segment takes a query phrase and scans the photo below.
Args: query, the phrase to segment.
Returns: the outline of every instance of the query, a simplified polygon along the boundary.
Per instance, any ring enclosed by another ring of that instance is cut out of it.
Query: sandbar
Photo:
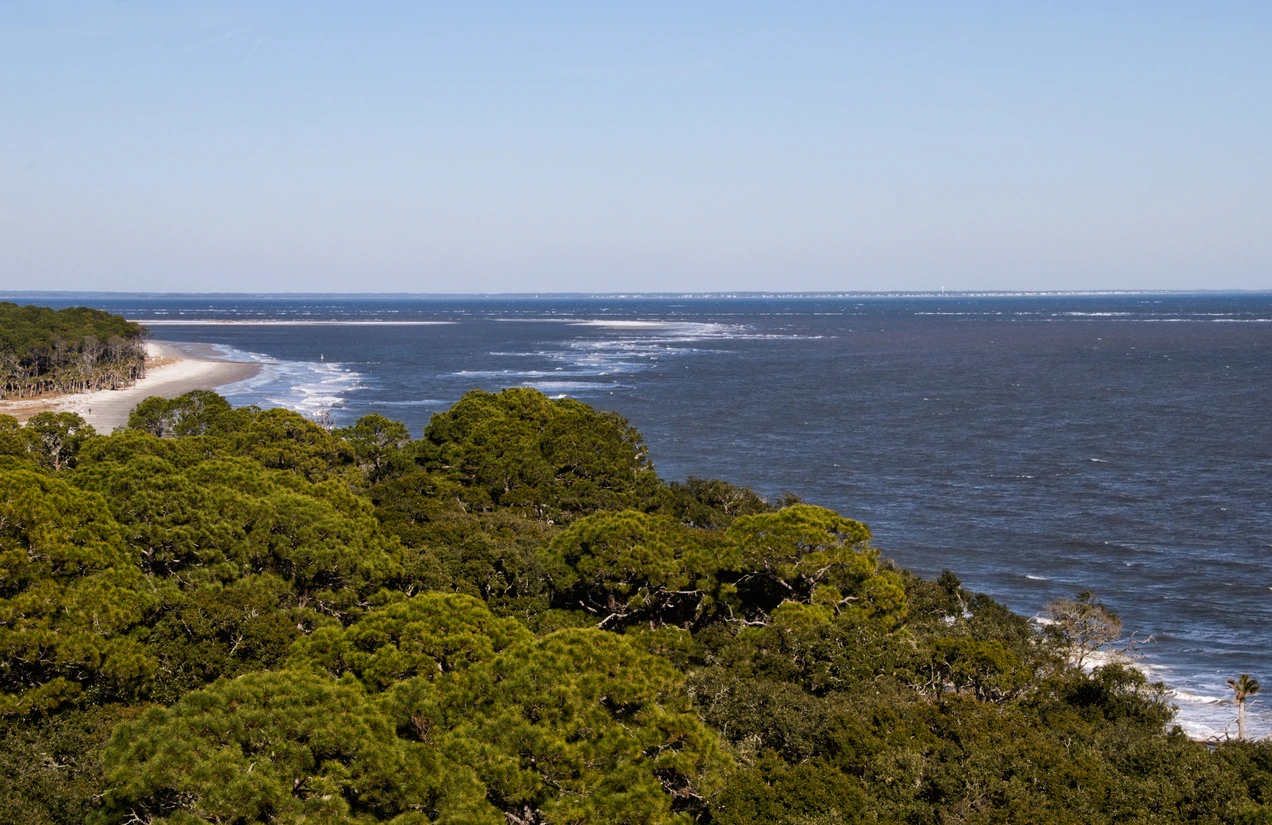
[[[35,399],[8,401],[0,400],[0,414],[14,415],[21,422],[42,411],[67,411],[79,414],[100,434],[109,434],[116,428],[125,425],[130,414],[137,404],[151,396],[173,398],[194,390],[211,390],[252,377],[260,370],[260,364],[213,359],[201,353],[198,345],[151,341],[146,343],[148,364],[145,376],[128,389],[100,391]]]

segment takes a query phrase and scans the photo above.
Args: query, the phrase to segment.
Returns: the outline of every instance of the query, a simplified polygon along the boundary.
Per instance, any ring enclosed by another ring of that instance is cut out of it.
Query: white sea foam
[[[1237,733],[1236,719],[1237,709],[1231,693],[1220,693],[1220,687],[1195,687],[1190,685],[1193,689],[1172,688],[1168,694],[1171,701],[1178,709],[1175,722],[1190,736],[1197,739],[1220,740],[1235,738]],[[1272,729],[1272,715],[1257,699],[1247,703],[1246,716],[1246,733],[1251,738],[1265,738]],[[1171,681],[1167,675],[1164,679],[1168,685]]]
[[[603,328],[636,333],[645,332],[653,335],[622,339],[618,341],[637,341],[690,342],[718,339],[731,340],[816,340],[824,337],[819,335],[812,336],[777,333],[756,333],[744,325],[713,322],[625,320],[615,319],[590,319],[567,322],[572,326]],[[601,343],[592,340],[585,343]]]
[[[1172,689],[1170,693],[1173,700],[1194,704],[1213,705],[1228,704],[1227,698],[1221,696],[1203,695],[1194,693],[1180,689]]]
[[[1190,737],[1203,740],[1218,740],[1236,737],[1236,709],[1230,693],[1226,691],[1221,677],[1216,675],[1204,676],[1182,674],[1145,656],[1106,649],[1088,655],[1082,666],[1088,671],[1114,663],[1130,666],[1140,671],[1151,682],[1163,682],[1167,687],[1167,697],[1177,710],[1172,724],[1176,724]],[[1272,736],[1272,713],[1256,700],[1247,704],[1247,735],[1253,738]],[[1035,615],[1030,621],[1041,627],[1054,624],[1054,620]]]
[[[585,377],[600,376],[616,372],[616,370],[577,371],[573,370],[567,371],[563,368],[558,368],[554,370],[459,370],[453,375],[474,378],[517,379],[536,378],[560,378],[564,376]]]
[[[1214,318],[1192,317],[1178,317],[1176,318],[1149,318],[1137,319],[1138,321],[1146,323],[1171,323],[1180,322],[1203,323],[1265,323],[1272,322],[1272,318]]]
[[[620,329],[666,329],[684,325],[678,322],[664,321],[616,320],[593,320],[569,321],[570,325],[577,326],[585,326]]]
[[[501,319],[526,321],[533,320],[553,321],[575,327],[611,331],[609,336],[585,335],[563,342],[558,348],[529,352],[491,352],[492,357],[535,357],[557,362],[561,365],[551,370],[497,370],[463,371],[454,374],[468,378],[514,381],[546,391],[557,390],[568,394],[613,390],[627,388],[627,384],[585,380],[589,378],[614,379],[646,371],[668,359],[717,353],[718,349],[700,346],[705,343],[738,340],[768,340],[811,339],[823,337],[764,333],[757,333],[743,325],[711,322],[598,318],[572,319],[545,318],[541,319]]]
[[[543,391],[570,394],[610,391],[629,387],[615,379],[649,370],[665,359],[710,353],[716,351],[691,345],[706,341],[748,337],[748,331],[742,326],[716,323],[619,319],[580,319],[564,321],[572,327],[613,330],[611,336],[586,335],[562,342],[557,348],[523,352],[491,352],[494,357],[533,357],[560,364],[552,368],[463,370],[452,374],[466,379],[493,380],[506,384],[514,382]],[[565,319],[537,319],[559,321]]]
[[[229,360],[254,362],[261,365],[260,373],[250,378],[221,388],[217,391],[236,406],[254,404],[265,407],[283,407],[311,417],[344,405],[348,393],[362,386],[360,374],[336,362],[290,361],[275,359],[263,354],[246,352],[218,344],[215,348],[221,356]]]
[[[1038,581],[1049,581],[1049,577],[1027,574],[1025,576],[1026,579]]]
[[[579,381],[567,381],[553,380],[551,381],[530,381],[522,382],[522,386],[534,388],[544,392],[552,391],[563,392],[571,392],[619,389],[622,385],[618,383],[602,383]]]
[[[191,318],[187,319],[128,319],[146,326],[379,326],[418,326],[449,325],[458,323],[454,321],[373,319],[363,320],[297,319],[212,319]]]

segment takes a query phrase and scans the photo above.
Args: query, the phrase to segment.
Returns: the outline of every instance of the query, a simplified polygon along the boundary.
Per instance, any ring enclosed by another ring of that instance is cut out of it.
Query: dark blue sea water
[[[1272,682],[1272,294],[714,298],[332,298],[43,296],[47,305],[90,304],[145,322],[158,340],[214,343],[224,355],[266,364],[258,378],[222,390],[235,404],[283,405],[311,414],[327,408],[341,424],[373,410],[405,421],[415,433],[469,389],[526,385],[621,412],[642,431],[663,477],[719,476],[774,496],[789,491],[869,523],[884,554],[929,577],[945,568],[1028,616],[1054,598],[1090,588],[1123,616],[1127,629],[1155,637],[1141,665],[1176,689],[1181,721],[1192,734],[1220,734],[1235,716],[1223,681],[1243,671]],[[1272,732],[1272,716],[1255,703],[1255,730]]]

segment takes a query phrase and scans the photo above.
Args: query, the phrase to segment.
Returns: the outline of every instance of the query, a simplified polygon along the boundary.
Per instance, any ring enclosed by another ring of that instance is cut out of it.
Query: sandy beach
[[[99,433],[106,434],[126,424],[129,414],[140,401],[152,396],[173,398],[196,389],[212,389],[252,377],[260,370],[259,364],[218,360],[201,355],[194,346],[152,341],[147,343],[148,366],[145,377],[129,388],[121,390],[103,390],[87,393],[17,401],[0,401],[0,414],[14,415],[21,422],[42,411],[66,411],[78,413]]]

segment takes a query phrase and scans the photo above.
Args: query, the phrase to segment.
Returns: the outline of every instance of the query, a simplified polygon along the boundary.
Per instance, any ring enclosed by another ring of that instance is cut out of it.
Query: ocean
[[[143,322],[158,340],[209,343],[225,357],[262,363],[258,377],[220,390],[236,405],[284,406],[313,416],[326,409],[339,425],[373,411],[404,421],[417,436],[433,412],[447,408],[467,390],[527,386],[620,412],[642,432],[663,478],[721,477],[774,497],[789,491],[869,524],[883,554],[927,577],[951,568],[966,584],[1029,616],[1042,615],[1049,600],[1091,590],[1122,617],[1127,630],[1148,638],[1139,666],[1172,687],[1181,725],[1193,736],[1235,735],[1235,712],[1225,680],[1245,671],[1272,684],[1272,294],[1208,294],[479,297],[110,295],[60,293],[6,298],[55,306],[90,305]],[[1249,717],[1255,735],[1272,734],[1272,716],[1256,696]]]

